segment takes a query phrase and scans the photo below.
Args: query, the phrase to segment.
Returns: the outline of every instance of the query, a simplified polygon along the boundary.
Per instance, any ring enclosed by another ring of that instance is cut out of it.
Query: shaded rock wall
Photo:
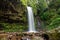
[[[15,22],[26,22],[26,7],[24,6],[20,0],[0,0],[0,20],[6,22],[11,22],[9,23]],[[25,20],[25,21],[24,21],[24,20]]]

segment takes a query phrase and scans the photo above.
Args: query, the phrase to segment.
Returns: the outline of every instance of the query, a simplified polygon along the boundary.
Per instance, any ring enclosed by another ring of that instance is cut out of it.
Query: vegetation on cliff
[[[42,27],[42,29],[50,30],[56,28],[60,26],[60,0],[49,0],[51,1],[47,0],[48,1],[42,0],[0,0],[0,23],[1,27],[0,25],[1,29],[3,29],[7,31],[20,31],[27,30],[28,26],[27,28],[28,24],[28,23],[27,19],[28,21],[27,16],[27,11],[26,7],[29,6],[31,6],[33,9],[35,19],[35,23],[37,27],[40,26],[38,27]],[[38,21],[40,24],[39,26],[37,23]]]
[[[13,30],[18,31],[19,31],[23,29],[27,29],[22,26],[26,26],[27,22],[26,15],[27,10],[26,12],[26,6],[22,4],[23,3],[19,0],[0,0],[0,23],[3,27],[4,25],[3,29],[9,31],[15,31]],[[0,25],[0,27],[1,27],[1,26]]]

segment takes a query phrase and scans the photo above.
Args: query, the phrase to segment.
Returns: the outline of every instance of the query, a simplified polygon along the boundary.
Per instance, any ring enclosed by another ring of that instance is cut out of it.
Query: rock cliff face
[[[20,0],[0,0],[0,21],[2,21],[11,23],[18,22],[16,23],[26,22],[26,8],[22,3]]]

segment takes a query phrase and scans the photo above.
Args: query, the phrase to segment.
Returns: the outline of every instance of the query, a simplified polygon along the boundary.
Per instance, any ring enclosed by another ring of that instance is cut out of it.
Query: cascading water
[[[27,6],[28,14],[28,18],[29,28],[29,32],[36,32],[34,22],[34,18],[33,14],[32,9],[31,7]]]

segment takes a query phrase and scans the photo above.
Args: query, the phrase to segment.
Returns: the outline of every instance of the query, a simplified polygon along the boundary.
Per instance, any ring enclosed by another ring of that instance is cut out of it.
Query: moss
[[[50,40],[59,40],[60,38],[60,33],[56,32],[54,33],[48,33]]]

